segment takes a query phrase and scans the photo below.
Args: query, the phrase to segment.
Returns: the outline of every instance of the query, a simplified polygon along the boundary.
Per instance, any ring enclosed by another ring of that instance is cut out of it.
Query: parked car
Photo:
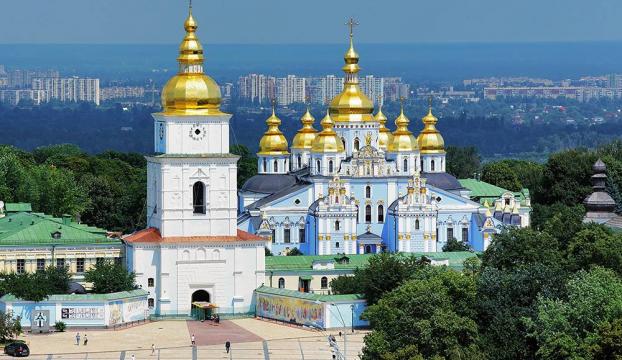
[[[29,352],[29,348],[25,343],[19,342],[14,342],[5,346],[4,350],[5,354],[17,357],[25,357],[29,356],[30,350]]]

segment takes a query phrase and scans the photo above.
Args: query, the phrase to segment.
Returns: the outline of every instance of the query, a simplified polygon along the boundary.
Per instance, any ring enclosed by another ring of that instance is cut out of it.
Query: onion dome
[[[393,140],[393,136],[390,130],[385,126],[388,119],[382,112],[382,104],[379,107],[378,113],[374,116],[375,120],[379,123],[378,146],[381,150],[387,151],[389,146]]]
[[[430,100],[429,112],[422,120],[424,127],[418,137],[418,145],[422,154],[434,154],[445,153],[444,146],[444,141],[442,136],[435,126],[438,120],[432,113],[431,98]]]
[[[312,147],[312,152],[317,153],[333,153],[344,152],[345,148],[342,141],[337,135],[333,128],[334,122],[331,117],[329,111],[327,110],[326,116],[322,119],[320,123],[323,129],[323,130],[318,133],[317,134]]]
[[[311,114],[307,106],[307,110],[300,120],[302,124],[302,126],[298,131],[293,140],[291,148],[294,149],[305,149],[310,150],[312,146],[318,132],[313,126],[315,119]]]
[[[204,74],[203,69],[204,54],[202,46],[196,35],[197,25],[190,8],[189,14],[184,24],[186,34],[179,47],[179,55],[177,59],[179,66],[179,72],[167,82],[162,91],[161,99],[163,112],[167,114],[184,115],[205,115],[222,114],[219,108],[221,101],[221,95],[219,86],[212,78]]]
[[[288,149],[288,142],[284,135],[279,128],[281,121],[276,115],[274,106],[273,105],[272,114],[266,121],[268,128],[261,139],[259,145],[259,150],[258,155],[285,155],[289,154]]]
[[[408,128],[410,120],[405,116],[402,105],[400,115],[395,119],[396,130],[392,133],[393,139],[388,148],[388,151],[393,152],[412,152],[417,150],[417,140],[412,133]]]
[[[350,46],[344,57],[345,65],[341,68],[344,72],[344,86],[343,91],[332,100],[329,107],[330,114],[336,123],[345,122],[354,122],[373,121],[373,102],[364,94],[359,85],[358,74],[360,68],[358,64],[359,60],[359,54],[354,50],[353,39],[353,26],[358,24],[351,19],[348,24],[350,27]]]

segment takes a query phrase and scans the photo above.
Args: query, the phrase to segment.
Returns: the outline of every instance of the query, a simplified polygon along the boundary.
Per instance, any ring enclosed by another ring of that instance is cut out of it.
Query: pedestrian
[[[230,349],[231,346],[230,341],[227,340],[225,344],[226,352],[229,353]]]
[[[136,360],[136,358],[134,354],[132,354],[131,359],[132,360]]]
[[[195,336],[193,333],[191,337],[191,342],[192,346],[195,346]]]
[[[76,345],[78,345],[79,347],[80,341],[80,336],[79,331],[76,335],[75,340],[76,338]]]
[[[87,334],[84,334],[84,346],[86,346],[88,342]]]
[[[151,347],[151,355],[153,356],[155,353],[156,347],[155,349],[155,344],[152,344]]]

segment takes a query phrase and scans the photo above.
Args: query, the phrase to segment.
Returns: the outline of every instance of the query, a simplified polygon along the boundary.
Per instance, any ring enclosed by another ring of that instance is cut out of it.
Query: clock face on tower
[[[204,126],[199,124],[194,124],[191,128],[189,134],[192,139],[196,140],[200,140],[204,138],[206,134],[206,130]]]

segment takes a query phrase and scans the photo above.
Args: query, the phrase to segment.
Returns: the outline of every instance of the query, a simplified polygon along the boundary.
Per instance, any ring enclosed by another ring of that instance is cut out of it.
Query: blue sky
[[[357,41],[369,43],[468,42],[509,42],[622,40],[622,25],[619,18],[622,13],[622,0],[384,0],[380,1],[362,0],[194,0],[194,12],[199,23],[199,35],[203,43],[342,43],[348,34],[344,23],[352,15],[361,23],[356,31]],[[187,11],[187,0],[1,0],[0,5],[0,43],[177,43],[182,35],[182,23]]]

